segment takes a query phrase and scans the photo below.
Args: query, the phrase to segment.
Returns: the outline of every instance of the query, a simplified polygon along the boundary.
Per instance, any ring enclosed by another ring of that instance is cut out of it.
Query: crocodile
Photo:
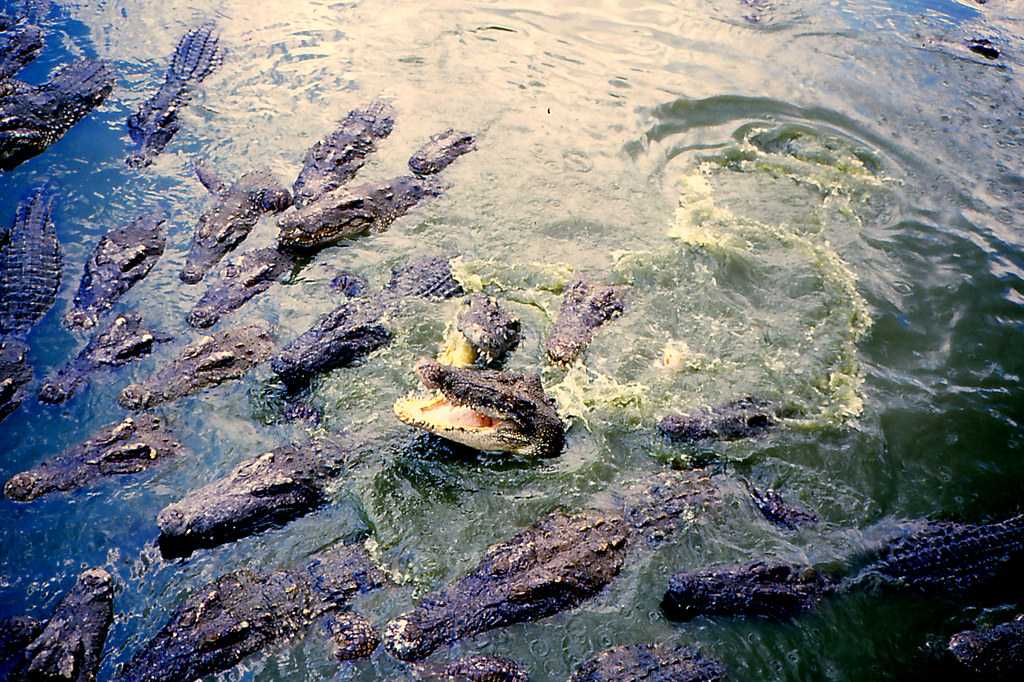
[[[658,430],[669,442],[690,444],[709,439],[734,440],[755,437],[762,434],[778,423],[771,403],[763,399],[752,397],[744,397],[713,408],[698,410],[685,415],[667,415],[658,424]]]
[[[528,674],[525,668],[519,663],[509,658],[483,655],[477,655],[461,658],[447,663],[429,664],[419,664],[412,667],[411,672],[413,679],[425,682],[528,682]]]
[[[182,455],[186,452],[179,441],[166,429],[163,421],[158,415],[143,413],[106,425],[84,442],[68,448],[63,453],[9,479],[4,487],[4,493],[9,499],[26,502],[56,491],[69,491],[81,488],[101,478],[137,473],[150,468],[168,459]]]
[[[390,104],[381,100],[375,100],[363,109],[356,109],[348,113],[336,130],[325,139],[314,144],[306,153],[302,169],[293,186],[294,202],[297,208],[301,208],[327,193],[348,182],[366,162],[368,156],[376,151],[378,141],[387,137],[392,131],[394,123],[394,111]]]
[[[158,336],[143,326],[142,318],[137,314],[127,313],[115,317],[108,326],[97,331],[77,357],[44,381],[37,396],[41,402],[53,404],[61,403],[71,398],[88,379],[89,375],[98,369],[119,367],[150,354],[156,343],[170,341],[169,337]]]
[[[356,453],[323,440],[315,440],[304,445],[284,445],[244,461],[224,477],[189,493],[182,499],[163,508],[156,517],[160,532],[159,544],[163,555],[170,557],[187,555],[197,548],[211,547],[247,536],[276,525],[281,525],[320,507],[328,502],[328,485],[356,461]]]
[[[167,220],[161,211],[142,215],[124,227],[111,229],[102,237],[86,263],[84,272],[73,302],[73,308],[64,318],[64,325],[70,329],[86,329],[94,326],[102,314],[109,310],[118,299],[149,273],[164,252],[166,239],[163,226]]]
[[[0,82],[12,78],[26,66],[37,58],[42,51],[44,44],[42,32],[38,26],[24,19],[20,21],[7,20],[4,16],[0,21],[0,68]]]
[[[0,421],[2,421],[19,407],[26,394],[26,386],[33,380],[33,372],[28,360],[28,348],[26,344],[19,340],[11,338],[0,338]]]
[[[616,319],[624,312],[625,307],[622,286],[596,286],[582,278],[576,278],[564,295],[557,318],[545,342],[545,349],[549,359],[557,365],[568,366],[580,356],[591,342],[596,331],[608,321]]]
[[[795,530],[804,525],[812,525],[818,523],[819,519],[816,514],[786,502],[777,491],[771,488],[761,490],[753,486],[748,480],[744,479],[743,483],[747,488],[753,503],[761,512],[764,517],[776,525],[791,530]]]
[[[449,130],[434,137],[410,159],[410,169],[414,174],[396,177],[383,182],[365,184],[352,188],[340,186],[297,208],[282,215],[278,220],[279,231],[278,248],[289,252],[310,253],[367,232],[381,232],[425,198],[441,196],[442,188],[435,175],[452,163],[455,159],[475,148],[472,135]]]
[[[13,616],[11,617],[0,618],[0,663],[5,663],[18,654],[29,644],[39,636],[45,624],[30,616]],[[4,671],[0,667],[0,672]]]
[[[558,415],[554,400],[545,394],[539,375],[504,371],[446,366],[434,360],[424,358],[417,363],[416,371],[423,386],[429,393],[418,393],[399,399],[394,406],[394,413],[402,422],[479,450],[511,452],[529,457],[554,457],[560,454],[565,444],[565,427]]]
[[[7,243],[0,251],[0,335],[24,335],[42,318],[54,303],[61,279],[61,251],[52,217],[52,195],[47,187],[40,187],[18,205],[14,222],[7,236]]]
[[[305,567],[268,573],[258,573],[245,569],[229,573],[199,589],[178,608],[159,632],[138,651],[115,679],[125,682],[173,682],[198,679],[229,669],[247,657],[303,633],[320,618],[345,608],[356,595],[384,586],[386,579],[361,545],[333,547],[320,553]]]
[[[349,365],[390,342],[392,335],[383,321],[385,314],[396,309],[404,298],[413,297],[437,300],[460,296],[464,292],[453,276],[447,258],[428,257],[413,260],[393,271],[391,279],[384,289],[374,295],[348,301],[322,317],[308,330],[294,340],[272,359],[271,368],[285,384],[294,387],[302,386],[314,375],[336,368]]]
[[[332,643],[332,652],[335,659],[341,661],[350,661],[370,656],[380,643],[380,636],[372,624],[364,617],[354,613],[348,612],[335,614],[330,617],[325,625],[327,633]]]
[[[658,682],[723,682],[726,678],[725,668],[718,662],[704,657],[694,646],[655,644],[638,644],[615,647],[599,652],[579,666],[570,677],[569,682],[618,682],[628,680]]]
[[[40,154],[63,137],[70,129],[104,101],[113,88],[114,75],[106,62],[83,60],[61,66],[51,74],[48,81],[42,85],[33,85],[12,78],[0,79],[0,170],[10,171],[25,161]],[[19,62],[15,59],[12,68]]]
[[[223,60],[223,51],[220,47],[215,25],[210,21],[186,32],[180,39],[172,56],[163,83],[156,93],[140,105],[139,110],[127,119],[128,134],[136,147],[126,160],[130,167],[139,168],[150,165],[157,155],[161,153],[181,127],[178,114],[190,102],[193,89],[220,66]]]
[[[446,345],[439,356],[439,363],[460,367],[477,366],[498,369],[503,366],[507,358],[518,346],[521,336],[521,322],[511,315],[494,299],[478,292],[466,297],[456,319],[455,328],[446,334]]]
[[[195,165],[196,173],[201,182],[214,197],[213,205],[201,215],[195,228],[188,256],[180,275],[182,282],[196,284],[228,253],[232,251],[247,237],[263,215],[282,211],[292,204],[292,196],[268,170],[258,170],[247,173],[233,183],[224,182],[203,166]]]
[[[293,258],[272,248],[250,250],[230,260],[221,268],[217,280],[213,282],[188,315],[188,323],[195,328],[207,328],[213,326],[225,315],[241,307],[252,298],[268,289],[275,282],[281,281],[290,275],[295,265]]]
[[[101,655],[108,631],[113,619],[113,581],[108,572],[99,568],[92,568],[80,574],[75,584],[59,604],[51,617],[39,634],[15,654],[11,680],[66,680],[70,682],[94,682],[101,662]]]
[[[554,511],[506,541],[492,545],[476,568],[439,591],[429,594],[412,610],[393,619],[385,628],[384,645],[388,652],[401,660],[418,660],[426,657],[443,644],[500,627],[537,620],[574,607],[597,594],[620,572],[630,546],[652,546],[662,542],[686,528],[701,509],[718,503],[730,478],[713,474],[708,470],[660,472],[627,487],[620,498],[577,513]]]
[[[1024,616],[1018,616],[1014,620],[983,630],[968,630],[953,635],[949,642],[949,651],[957,662],[980,679],[989,680],[1020,680],[1024,674]]]
[[[179,356],[160,369],[143,383],[130,385],[124,388],[117,399],[125,409],[140,410],[189,395],[207,387],[215,386],[227,381],[239,379],[257,364],[267,359],[274,349],[269,324],[258,323],[238,327],[233,327],[208,336],[201,337],[183,349]]]

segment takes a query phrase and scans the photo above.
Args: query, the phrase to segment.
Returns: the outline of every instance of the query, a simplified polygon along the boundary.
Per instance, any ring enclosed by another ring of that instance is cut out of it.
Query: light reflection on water
[[[262,165],[290,182],[306,149],[351,109],[383,96],[397,108],[396,127],[359,179],[383,179],[401,172],[410,153],[432,133],[453,126],[478,133],[478,149],[444,172],[447,193],[378,234],[324,252],[288,286],[279,286],[220,324],[266,317],[286,343],[338,302],[327,285],[339,270],[353,270],[381,287],[391,266],[420,253],[455,253],[523,319],[525,338],[512,366],[537,369],[555,295],[542,286],[554,263],[631,283],[635,298],[628,314],[596,339],[586,362],[605,382],[545,370],[545,381],[578,412],[566,454],[541,465],[430,457],[404,447],[408,435],[391,418],[390,403],[412,386],[414,357],[435,352],[454,305],[415,304],[397,317],[395,343],[363,365],[324,377],[315,388],[332,431],[357,431],[381,442],[375,456],[338,487],[338,503],[280,529],[167,564],[154,548],[156,510],[256,453],[303,434],[297,426],[263,424],[258,395],[270,383],[269,372],[169,405],[163,413],[196,456],[152,472],[22,506],[0,501],[1,612],[46,615],[84,565],[105,565],[120,583],[102,677],[126,662],[184,597],[225,570],[287,566],[327,543],[371,528],[389,565],[409,577],[409,584],[361,599],[359,609],[378,624],[408,608],[417,596],[472,568],[485,548],[555,507],[578,508],[638,476],[684,458],[651,437],[652,422],[665,412],[759,391],[797,404],[804,416],[764,439],[712,446],[709,453],[820,513],[821,528],[781,534],[730,502],[666,547],[634,554],[620,577],[600,597],[569,613],[460,642],[439,657],[482,651],[520,658],[536,680],[561,680],[585,657],[605,646],[655,640],[693,642],[725,662],[736,679],[908,679],[928,648],[971,619],[976,607],[847,596],[795,622],[664,621],[656,606],[673,570],[772,555],[791,560],[841,562],[870,538],[872,526],[925,515],[976,519],[1017,508],[1024,478],[1019,431],[1023,278],[1020,231],[1024,110],[1018,78],[1024,17],[1013,2],[880,1],[534,2],[189,2],[68,2],[48,15],[46,52],[24,75],[35,82],[71,55],[111,59],[120,79],[108,102],[47,152],[0,178],[0,214],[8,220],[21,193],[45,176],[59,186],[57,223],[66,261],[59,302],[30,337],[37,378],[60,365],[80,343],[59,326],[98,235],[160,204],[172,222],[167,252],[151,275],[120,302],[178,340],[145,361],[104,378],[60,409],[29,403],[0,425],[6,477],[81,439],[121,415],[113,400],[121,386],[145,376],[193,335],[183,318],[203,290],[178,281],[192,226],[207,197],[189,169],[197,157],[230,177]],[[125,168],[127,115],[158,85],[179,34],[209,17],[218,20],[229,55],[182,116],[184,128],[154,165],[138,173]],[[228,679],[378,679],[401,669],[385,655],[339,670],[315,628],[305,639],[246,660]],[[784,149],[755,149],[750,135],[788,126],[869,154],[879,166],[868,176],[851,172],[848,154],[825,164]],[[708,228],[713,239],[743,239],[754,246],[673,240],[700,165],[720,220]],[[815,419],[829,403],[840,357],[864,409],[855,419]],[[703,358],[690,373],[668,376],[654,368],[665,342],[682,342]],[[854,297],[821,273],[810,253],[833,256],[853,278]],[[860,337],[836,320],[862,297],[872,324]],[[1004,55],[990,63],[962,47],[972,37],[992,38]],[[242,248],[273,243],[273,220],[264,220]],[[616,403],[617,391],[635,385],[643,399]]]

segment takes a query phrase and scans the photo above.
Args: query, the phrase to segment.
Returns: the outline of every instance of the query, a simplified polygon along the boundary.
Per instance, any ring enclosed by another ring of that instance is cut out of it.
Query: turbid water
[[[907,680],[920,675],[953,631],[1019,609],[1019,594],[993,604],[854,595],[836,598],[811,615],[787,621],[708,619],[672,624],[657,609],[669,574],[764,556],[836,566],[896,523],[923,517],[978,521],[1018,511],[1024,488],[1024,352],[1024,91],[1024,10],[1014,0],[684,0],[680,2],[533,2],[85,0],[55,4],[44,15],[46,50],[22,76],[35,83],[71,56],[110,59],[119,79],[108,101],[48,151],[0,177],[0,216],[8,222],[20,197],[45,177],[53,183],[65,271],[57,303],[29,338],[37,378],[62,365],[84,342],[61,327],[89,252],[103,233],[159,205],[169,215],[168,249],[152,273],[117,304],[175,339],[141,362],[103,376],[59,408],[30,401],[0,425],[4,480],[122,416],[115,399],[122,386],[146,377],[195,335],[185,316],[206,287],[178,281],[193,226],[208,197],[190,169],[200,159],[229,177],[263,166],[290,183],[306,150],[350,110],[382,96],[397,109],[396,127],[359,178],[390,178],[428,135],[451,126],[475,132],[478,149],[444,172],[445,196],[416,208],[389,229],[322,252],[286,286],[278,286],[219,324],[268,319],[286,343],[340,301],[329,281],[345,269],[382,286],[391,267],[419,254],[459,254],[456,270],[465,287],[494,293],[522,320],[525,339],[511,366],[538,369],[573,429],[561,458],[534,463],[493,456],[453,456],[413,445],[390,405],[415,384],[414,359],[435,353],[458,304],[412,303],[395,318],[396,341],[358,366],[330,373],[315,382],[312,401],[323,408],[327,433],[353,432],[380,444],[335,487],[333,504],[288,526],[177,561],[164,561],[155,547],[157,510],[251,456],[304,434],[304,427],[275,422],[268,369],[159,410],[195,455],[148,472],[22,505],[0,500],[0,615],[47,615],[84,566],[104,566],[116,580],[115,615],[100,676],[111,677],[197,587],[229,569],[289,567],[326,544],[370,532],[378,558],[402,583],[360,600],[358,609],[379,625],[474,565],[486,548],[555,508],[576,509],[660,468],[714,460],[819,513],[823,523],[795,533],[778,530],[735,503],[700,516],[673,543],[632,556],[621,576],[598,597],[567,613],[458,642],[439,659],[475,652],[508,655],[525,663],[535,681],[564,680],[579,662],[606,646],[658,640],[696,644],[742,680]],[[227,56],[182,115],[183,129],[149,168],[129,169],[126,118],[157,86],[179,35],[207,19],[218,22]],[[598,335],[581,365],[565,371],[544,366],[543,339],[564,287],[578,271],[628,286],[628,312]],[[668,446],[653,435],[657,418],[746,395],[760,395],[786,406],[784,423],[767,437],[687,449]],[[382,649],[366,662],[338,665],[316,629],[304,638],[247,659],[223,678],[255,680],[380,679],[402,670]],[[271,245],[277,228],[265,217],[245,246]],[[964,46],[987,37],[1002,53],[992,61]]]

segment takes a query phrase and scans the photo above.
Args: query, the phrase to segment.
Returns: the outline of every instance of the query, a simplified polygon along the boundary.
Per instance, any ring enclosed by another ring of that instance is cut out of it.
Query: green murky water
[[[1024,485],[1021,430],[1024,323],[1024,165],[1024,97],[1019,82],[1024,16],[1018,3],[923,0],[604,2],[241,2],[114,0],[63,3],[48,14],[46,52],[29,73],[40,76],[72,54],[112,59],[120,82],[104,106],[45,154],[0,177],[0,212],[9,217],[21,193],[45,176],[59,187],[57,225],[66,261],[59,301],[30,337],[37,378],[60,365],[82,343],[60,327],[88,254],[103,231],[159,204],[172,215],[168,249],[154,272],[119,303],[178,339],[145,361],[99,380],[73,401],[56,409],[30,401],[0,426],[4,478],[78,441],[122,414],[114,399],[122,386],[147,375],[192,336],[184,317],[204,289],[177,279],[205,193],[188,170],[197,157],[231,176],[262,165],[291,181],[306,149],[350,109],[383,95],[398,111],[395,130],[360,178],[390,178],[427,135],[453,125],[479,134],[478,150],[445,171],[446,195],[397,221],[389,231],[322,252],[291,284],[274,288],[220,324],[268,318],[285,344],[340,301],[328,283],[342,269],[382,286],[392,266],[418,254],[456,254],[459,279],[502,299],[523,322],[524,340],[510,366],[538,370],[572,427],[567,450],[556,460],[532,463],[492,456],[458,457],[422,448],[392,416],[390,404],[414,385],[414,359],[435,353],[458,304],[412,303],[394,318],[395,341],[360,365],[321,377],[313,391],[328,433],[357,433],[367,444],[362,462],[336,485],[334,504],[285,527],[171,563],[155,549],[155,511],[265,449],[307,435],[297,426],[271,423],[265,397],[274,388],[268,369],[161,410],[194,455],[149,473],[22,505],[0,501],[0,614],[46,615],[84,566],[103,565],[117,579],[116,612],[100,677],[107,678],[153,634],[182,599],[219,574],[243,566],[261,569],[292,565],[328,543],[370,531],[379,557],[403,583],[360,599],[356,608],[380,625],[477,563],[484,549],[556,508],[578,509],[659,468],[710,460],[776,489],[822,516],[822,524],[793,534],[753,516],[738,495],[694,521],[672,544],[634,553],[620,577],[598,597],[567,613],[458,642],[437,659],[481,651],[521,659],[536,681],[564,680],[577,664],[602,647],[656,640],[697,644],[742,680],[914,680],[949,635],[1000,605],[846,595],[792,622],[703,619],[675,625],[660,615],[657,604],[671,573],[761,557],[839,565],[888,526],[917,517],[981,520],[1018,510]],[[157,84],[179,34],[207,17],[219,21],[229,56],[184,115],[184,130],[149,170],[127,170],[125,118]],[[582,365],[563,371],[545,366],[542,343],[564,288],[576,272],[628,286],[628,312],[596,337]],[[783,427],[761,439],[680,449],[658,441],[653,426],[661,416],[743,396],[762,395],[787,407]],[[222,678],[254,680],[383,679],[403,670],[381,650],[368,661],[338,666],[316,629],[306,637],[249,658]],[[990,62],[962,46],[974,37],[990,37],[1003,54]],[[243,247],[272,244],[275,227],[268,218]]]

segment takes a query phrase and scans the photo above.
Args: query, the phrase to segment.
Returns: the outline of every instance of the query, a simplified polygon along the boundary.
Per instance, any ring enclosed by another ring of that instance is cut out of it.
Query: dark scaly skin
[[[376,151],[378,141],[390,135],[394,124],[394,111],[390,104],[376,99],[365,108],[351,111],[328,137],[312,146],[305,156],[302,169],[293,186],[293,191],[296,207],[303,207],[326,193],[335,189],[348,182],[366,162],[367,157]]]
[[[42,33],[39,27],[25,21],[9,24],[0,20],[2,32],[0,36],[0,81],[12,78],[22,69],[37,58],[44,46]]]
[[[230,573],[201,588],[180,607],[156,636],[141,648],[116,679],[126,682],[176,682],[201,678],[230,668],[247,657],[277,643],[302,634],[322,616],[344,608],[356,595],[382,586],[386,580],[361,546],[331,548],[320,554],[306,567],[268,574],[242,570]]]
[[[44,623],[27,616],[16,616],[0,619],[0,662],[6,662],[19,653],[43,631]]]
[[[84,329],[93,327],[100,316],[110,309],[116,301],[149,273],[165,250],[164,224],[166,220],[161,211],[143,215],[124,227],[113,229],[101,238],[85,266],[85,270],[74,300],[74,308],[64,317],[64,325],[70,329]]]
[[[431,172],[427,174],[397,177],[382,183],[370,183],[352,188],[339,187],[318,197],[283,215],[278,221],[279,233],[278,248],[289,252],[310,253],[367,232],[382,232],[424,198],[440,196],[441,185],[433,177],[460,156],[474,149],[473,138],[467,134],[448,131],[444,141],[432,140],[414,154],[410,162]]]
[[[508,658],[493,656],[478,655],[463,658],[443,664],[421,664],[414,666],[411,672],[414,679],[426,682],[528,682],[527,670],[519,663]]]
[[[268,324],[262,323],[225,329],[210,336],[202,336],[184,349],[178,357],[160,369],[142,384],[131,384],[121,392],[118,401],[125,409],[140,410],[188,395],[207,387],[215,386],[227,381],[239,379],[257,364],[268,358],[273,350],[273,341]]]
[[[377,295],[346,302],[318,320],[316,324],[289,344],[272,359],[271,367],[283,382],[292,387],[301,386],[316,374],[351,364],[390,342],[391,333],[382,321],[384,313],[397,307],[403,298],[412,297],[431,299],[445,299],[462,294],[462,289],[452,275],[450,265],[446,259],[429,257],[414,260],[394,270],[389,284]]]
[[[45,380],[37,395],[41,402],[53,404],[64,402],[74,395],[80,387],[88,381],[89,375],[100,369],[119,367],[150,354],[156,343],[169,340],[165,337],[159,337],[144,327],[140,316],[131,312],[115,317],[108,326],[97,331],[77,357]]]
[[[111,576],[103,569],[93,568],[82,573],[74,586],[61,602],[39,635],[25,647],[12,675],[13,680],[65,680],[69,682],[95,682],[107,633],[113,619],[113,589]]]
[[[465,299],[456,321],[456,329],[466,340],[478,355],[477,363],[483,367],[500,368],[508,357],[518,346],[521,335],[520,321],[512,316],[493,299],[483,294],[473,294]]]
[[[971,630],[957,633],[950,639],[949,649],[954,658],[966,669],[981,679],[988,680],[1020,680],[1024,675],[1024,616],[1018,616],[1015,620],[984,630]]]
[[[161,153],[180,128],[178,113],[191,99],[193,88],[219,67],[223,57],[214,23],[206,23],[185,33],[180,40],[171,59],[164,81],[158,91],[141,105],[138,111],[130,116],[127,122],[129,134],[136,147],[127,160],[128,165],[135,168],[147,166]]]
[[[161,418],[152,414],[145,413],[128,417],[119,422],[104,426],[86,441],[67,449],[63,453],[9,479],[4,487],[4,493],[9,499],[26,502],[53,492],[75,490],[102,478],[137,473],[157,465],[165,460],[186,453],[181,444],[165,427]]]
[[[682,471],[663,471],[647,477],[627,487],[618,498],[618,504],[633,533],[642,537],[650,544],[654,545],[673,535],[707,509],[721,503],[722,484],[727,478],[713,474],[708,468]]]
[[[630,680],[640,682],[720,682],[726,680],[726,672],[723,666],[716,661],[703,657],[696,648],[688,646],[660,644],[640,644],[628,646],[620,646],[602,651],[580,665],[570,678],[569,682],[620,682]]]
[[[518,533],[508,541],[491,546],[477,568],[445,589],[427,596],[416,608],[391,621],[387,626],[384,639],[388,652],[402,660],[421,660],[443,644],[495,628],[539,619],[572,608],[601,591],[620,572],[625,556],[629,528],[622,519],[595,511],[586,511],[577,514],[553,513]]]
[[[567,366],[576,360],[586,349],[598,329],[607,322],[620,316],[624,310],[624,302],[621,287],[605,286],[595,286],[582,279],[577,279],[565,293],[558,316],[545,343],[545,349],[550,360],[558,365]]]
[[[241,307],[252,298],[268,289],[274,283],[287,278],[296,263],[292,257],[271,248],[263,248],[246,252],[232,259],[220,268],[219,275],[192,309],[187,318],[190,325],[196,328],[207,328],[214,325],[225,315]]]
[[[224,477],[189,493],[182,499],[167,506],[158,513],[157,522],[161,532],[160,547],[165,556],[183,556],[198,548],[214,546],[254,534],[266,528],[284,524],[324,505],[328,500],[327,487],[350,461],[350,453],[322,440],[301,445],[283,446],[242,462]]]
[[[744,483],[756,508],[761,512],[764,517],[776,525],[791,530],[795,530],[803,525],[813,525],[819,521],[818,517],[813,513],[787,503],[778,492],[770,488],[761,491],[745,480]]]
[[[771,403],[757,398],[746,397],[709,409],[699,410],[687,415],[670,415],[663,418],[658,425],[658,429],[669,441],[677,443],[693,443],[709,439],[732,440],[755,437],[773,427],[777,422]]]
[[[28,360],[28,346],[17,339],[9,338],[0,338],[0,422],[19,407],[26,395],[26,388],[33,378],[33,372]]]
[[[335,658],[340,661],[350,661],[370,656],[379,645],[381,640],[379,635],[373,626],[366,618],[354,613],[341,613],[331,616],[325,626],[332,643],[332,652]]]
[[[837,583],[836,579],[815,570],[811,567],[755,562],[743,566],[709,571],[679,573],[673,576],[661,603],[661,608],[670,619],[687,620],[700,615],[787,617],[813,608],[826,596],[833,592]]]
[[[54,303],[61,279],[61,254],[52,217],[52,199],[46,188],[40,188],[19,204],[14,222],[8,236],[8,243],[0,252],[0,335],[26,333],[42,318]]]
[[[456,131],[452,128],[432,136],[428,142],[409,159],[408,164],[410,170],[416,175],[422,177],[439,173],[449,166],[454,160],[460,156],[476,149],[474,136],[468,133]]]
[[[196,168],[199,178],[215,197],[213,205],[201,215],[195,229],[186,263],[180,275],[182,281],[192,284],[199,282],[225,255],[232,251],[246,238],[263,215],[282,211],[291,205],[291,195],[270,172],[261,170],[248,173],[231,185],[221,182],[204,169]]]
[[[14,79],[0,80],[0,170],[11,170],[23,162],[41,153],[64,136],[71,128],[103,102],[112,89],[114,78],[110,68],[103,62],[85,60],[62,66],[52,74],[48,82],[40,86],[30,85]]]

